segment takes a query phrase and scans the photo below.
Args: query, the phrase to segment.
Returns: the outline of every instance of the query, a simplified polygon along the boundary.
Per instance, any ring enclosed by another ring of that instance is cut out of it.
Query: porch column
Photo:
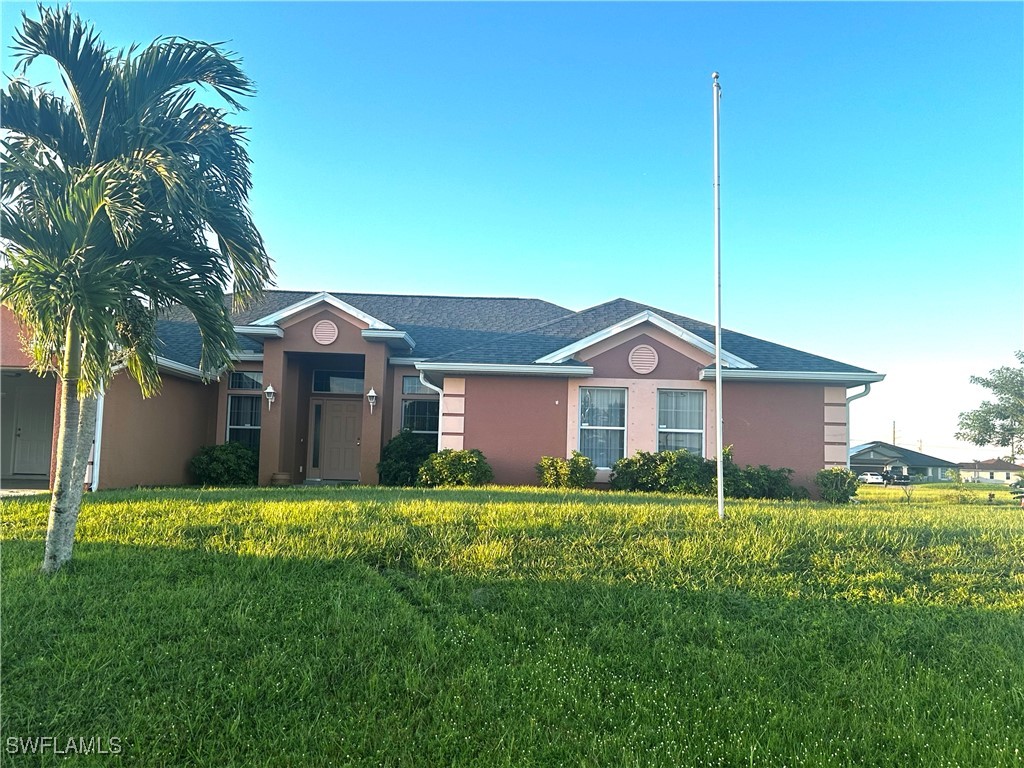
[[[276,339],[266,339],[264,343],[263,378],[263,388],[271,384],[276,392],[276,399],[271,407],[261,391],[262,408],[260,446],[259,485],[269,485],[272,474],[281,471],[282,416],[285,403],[298,396],[297,392],[289,391],[285,384],[285,358],[282,340]]]
[[[385,344],[373,343],[367,344],[364,360],[364,394],[362,398],[362,415],[359,483],[365,485],[376,485],[379,481],[376,465],[380,460],[384,427],[383,416],[386,409],[384,405],[388,359],[388,349]],[[372,387],[379,396],[371,414],[365,395]]]

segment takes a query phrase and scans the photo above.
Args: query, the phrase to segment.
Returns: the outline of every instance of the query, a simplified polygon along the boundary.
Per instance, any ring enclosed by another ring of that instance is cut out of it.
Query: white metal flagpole
[[[718,516],[721,520],[725,520],[724,485],[724,465],[722,395],[722,366],[721,281],[720,236],[720,174],[719,151],[719,113],[721,94],[721,88],[718,81],[719,73],[713,71],[713,114],[714,130],[713,149],[714,179],[713,183],[714,195],[714,262],[715,284],[715,392],[717,487]]]

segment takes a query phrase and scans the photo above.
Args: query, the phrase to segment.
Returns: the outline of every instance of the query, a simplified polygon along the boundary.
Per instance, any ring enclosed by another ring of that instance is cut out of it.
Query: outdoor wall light
[[[377,394],[372,387],[366,395],[367,400],[369,404],[371,414],[373,413],[373,409],[376,403],[377,399]]]
[[[268,385],[264,392],[265,395],[268,402],[268,410],[271,410],[272,405],[275,401],[277,394],[272,385]]]

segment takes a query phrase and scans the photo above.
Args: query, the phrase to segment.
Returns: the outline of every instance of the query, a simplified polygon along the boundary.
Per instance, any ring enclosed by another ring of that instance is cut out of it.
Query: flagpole
[[[724,464],[722,398],[722,372],[721,275],[720,240],[720,173],[719,150],[719,111],[721,95],[721,88],[718,81],[719,76],[718,72],[713,72],[713,113],[714,131],[713,148],[714,178],[713,182],[714,198],[714,260],[715,282],[715,397],[716,431],[717,499],[719,520],[725,520],[724,483]]]

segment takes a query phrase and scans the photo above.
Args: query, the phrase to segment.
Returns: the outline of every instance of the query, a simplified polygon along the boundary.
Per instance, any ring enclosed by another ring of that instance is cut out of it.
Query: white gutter
[[[214,374],[205,375],[200,369],[190,366],[159,356],[156,359],[157,365],[171,372],[196,380],[205,381],[215,377]]]
[[[420,382],[426,387],[438,393],[439,397],[439,402],[437,447],[437,451],[440,452],[442,443],[442,418],[443,400],[444,394],[442,389],[429,382],[426,377],[426,372],[421,370],[419,378]]]
[[[864,384],[864,390],[861,392],[846,398],[846,452],[847,456],[846,461],[846,467],[848,471],[851,467],[850,450],[850,403],[855,400],[862,398],[869,394],[871,390],[871,383],[869,382]]]
[[[850,386],[855,386],[882,381],[886,375],[870,372],[815,372],[755,370],[739,370],[727,368],[722,368],[721,375],[724,380],[744,381],[742,380],[823,383],[846,383]],[[715,370],[702,369],[699,375],[701,381],[713,380],[715,376]]]
[[[415,348],[416,343],[408,333],[404,331],[396,330],[372,328],[361,330],[361,336],[368,341],[385,341],[390,347],[393,344],[407,347],[409,352]]]
[[[284,330],[276,325],[267,326],[259,325],[242,325],[233,327],[234,333],[254,337],[279,338],[284,338]]]
[[[418,363],[422,362],[428,358],[416,357],[389,357],[388,363],[393,366],[413,366]]]
[[[104,405],[105,401],[105,391],[101,389],[97,396],[96,413],[96,422],[94,434],[93,453],[94,451],[91,485],[91,490],[95,491],[99,488],[100,474],[101,451],[103,430]]]
[[[240,362],[262,362],[264,358],[264,353],[244,353],[231,354],[231,359]]]
[[[593,368],[588,365],[569,366],[563,365],[517,364],[450,363],[426,362],[415,363],[416,370],[438,372],[452,374],[469,374],[484,375],[488,374],[503,375],[546,376],[581,377],[592,376],[594,372]]]

